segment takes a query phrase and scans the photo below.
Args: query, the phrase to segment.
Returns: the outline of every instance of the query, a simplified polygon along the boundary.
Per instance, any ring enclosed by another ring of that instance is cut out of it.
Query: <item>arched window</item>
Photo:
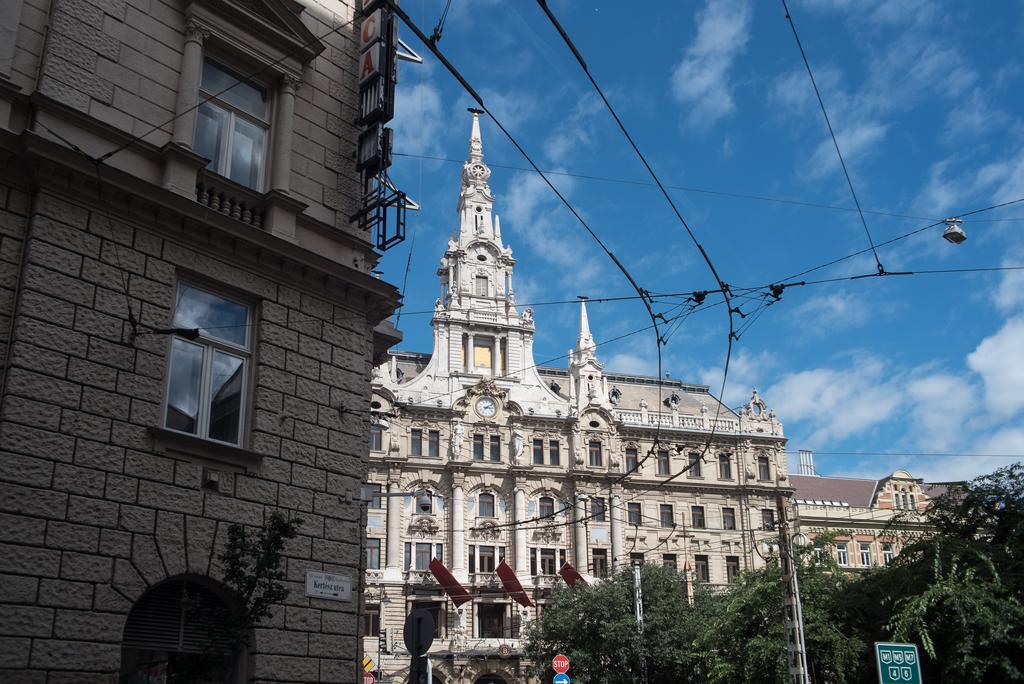
[[[550,517],[554,515],[554,501],[552,497],[545,496],[540,498],[539,503],[539,517]]]
[[[120,679],[126,681],[199,681],[234,682],[244,680],[242,669],[244,643],[232,643],[233,639],[224,629],[223,618],[227,616],[228,604],[208,586],[187,578],[176,578],[157,585],[141,596],[130,611],[123,631]]]
[[[483,493],[479,495],[479,515],[482,517],[495,517],[495,498],[493,494],[487,493]]]

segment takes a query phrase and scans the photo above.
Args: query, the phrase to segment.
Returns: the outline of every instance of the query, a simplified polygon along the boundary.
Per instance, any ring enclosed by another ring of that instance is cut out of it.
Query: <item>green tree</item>
[[[743,573],[728,592],[718,597],[719,606],[712,623],[702,630],[697,645],[704,661],[709,683],[745,682],[788,682],[786,639],[782,575],[777,556],[771,555],[763,568]],[[841,572],[827,553],[817,558],[811,548],[795,547],[795,554],[804,623],[808,662],[813,681],[841,683],[852,681],[850,677],[865,646],[845,625],[837,610],[837,597],[847,590],[851,580]],[[828,544],[830,539],[820,538],[819,544]]]
[[[634,584],[632,568],[624,569],[594,586],[581,585],[556,591],[540,617],[529,626],[524,653],[535,662],[535,674],[550,677],[550,660],[560,652],[570,658],[572,681],[584,684],[618,684],[639,679],[646,663],[647,680],[651,682],[701,682],[700,661],[692,646],[702,626],[708,624],[714,598],[700,587],[696,588],[693,607],[689,606],[684,576],[674,570],[646,563],[641,571],[644,618],[644,635],[638,635],[634,609]]]

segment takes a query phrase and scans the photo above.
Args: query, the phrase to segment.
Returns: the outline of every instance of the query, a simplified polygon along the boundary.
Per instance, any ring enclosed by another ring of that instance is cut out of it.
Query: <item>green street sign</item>
[[[875,648],[880,684],[923,684],[917,648],[915,644],[875,642]]]

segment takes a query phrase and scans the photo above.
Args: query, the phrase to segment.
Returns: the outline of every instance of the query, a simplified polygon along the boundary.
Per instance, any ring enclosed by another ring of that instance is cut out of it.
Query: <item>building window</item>
[[[691,477],[698,478],[702,477],[702,464],[701,455],[697,453],[690,453],[688,459],[688,467],[689,465],[688,476]]]
[[[670,504],[661,504],[659,509],[660,525],[663,527],[674,527],[674,517],[673,506]]]
[[[380,539],[368,538],[366,545],[366,569],[375,570],[380,570],[381,550],[381,546]]]
[[[417,457],[422,456],[422,430],[418,429],[411,429],[410,446],[410,455]]]
[[[735,509],[730,507],[726,507],[722,509],[722,521],[724,530],[736,530],[736,518]]]
[[[882,543],[882,549],[883,561],[886,566],[891,565],[894,559],[894,549],[892,543]]]
[[[428,456],[432,458],[439,458],[439,444],[440,438],[439,431],[435,430],[430,430],[428,433]]]
[[[641,519],[642,515],[641,510],[641,503],[632,502],[627,504],[627,520],[628,524],[637,526],[641,524]]]
[[[549,461],[550,465],[560,465],[560,444],[558,440],[549,440]]]
[[[484,460],[484,435],[480,434],[473,434],[473,454],[474,460],[478,460],[480,461]]]
[[[179,283],[173,325],[178,328],[200,331],[194,340],[179,336],[172,336],[168,378],[165,423],[167,428],[199,437],[235,445],[241,444],[249,358],[249,336],[250,310],[248,306],[184,283]]]
[[[377,424],[370,425],[369,442],[369,449],[372,451],[383,451],[382,442],[382,426]]]
[[[492,344],[490,340],[485,340],[475,339],[473,351],[473,360],[475,369],[492,369]]]
[[[644,552],[630,552],[630,565],[636,565],[641,564],[645,562]]]
[[[913,494],[909,494],[909,508],[912,510],[916,511],[917,506],[916,505],[915,495]]]
[[[544,464],[544,456],[543,449],[544,443],[542,439],[533,439],[533,463],[536,465],[540,465]]]
[[[732,479],[731,468],[731,462],[729,454],[721,454],[718,456],[719,478],[722,479]]]
[[[816,562],[821,563],[824,559],[825,552],[822,544],[815,542],[813,546],[813,556]]]
[[[501,458],[501,446],[500,437],[496,435],[490,435],[489,445],[490,459],[493,462],[500,462]]]
[[[438,601],[416,601],[412,603],[412,609],[422,609],[430,613],[435,625],[435,637],[439,639],[446,637],[446,614],[444,608],[444,604]]]
[[[496,558],[496,547],[492,546],[477,546],[479,556],[478,569],[478,573],[493,573],[497,563]]]
[[[606,577],[608,574],[608,553],[607,549],[593,549],[592,554],[592,571],[595,577]]]
[[[606,499],[599,497],[592,498],[592,511],[591,509],[592,519],[596,522],[606,522]]]
[[[588,453],[589,451],[589,465],[593,467],[601,467],[603,463],[602,446],[600,441],[592,440],[589,443]]]
[[[637,470],[638,466],[638,449],[630,447],[625,450],[625,465],[627,473]]]
[[[495,498],[493,494],[487,493],[483,493],[479,495],[479,515],[482,517],[495,517]]]
[[[475,287],[474,294],[478,296],[488,296],[488,277],[484,275],[477,275],[474,280]]]
[[[735,581],[739,574],[740,570],[740,564],[739,557],[735,556],[726,556],[726,565],[727,581],[731,582]]]
[[[692,528],[706,528],[705,510],[703,506],[691,506],[691,510]]]
[[[507,604],[498,604],[480,603],[475,606],[478,617],[478,630],[479,638],[491,638],[496,639],[510,636],[510,634],[506,634],[506,620]]]
[[[378,636],[380,632],[380,606],[376,604],[367,604],[364,608],[363,616],[360,622],[360,636],[366,637],[369,636]]]
[[[860,563],[862,566],[869,567],[872,563],[872,557],[870,545],[869,543],[860,543],[859,546]]]
[[[770,466],[768,456],[758,456],[758,478],[762,481],[767,481],[771,479]]]
[[[678,569],[677,562],[677,558],[676,554],[663,554],[662,558],[663,566],[676,570]]]
[[[235,182],[258,191],[262,189],[267,133],[269,126],[267,93],[265,89],[216,63],[206,59],[202,72],[200,101],[197,114],[194,151],[201,156],[210,160],[208,169]]]
[[[657,475],[669,475],[671,472],[669,453],[667,450],[660,450],[656,452]]]
[[[775,511],[772,509],[762,509],[762,530],[775,530]]]
[[[539,517],[544,518],[553,517],[554,513],[554,501],[552,497],[545,497],[547,496],[539,498]]]
[[[411,570],[424,571],[429,569],[429,565],[433,555],[433,545],[430,543],[415,543],[405,542],[405,571]]]
[[[696,579],[706,583],[710,582],[709,559],[707,555],[696,555],[694,558],[694,569]]]
[[[365,492],[367,497],[369,497],[368,504],[368,508],[373,509],[382,509],[383,507],[381,498],[379,495],[383,489],[381,484],[372,483],[365,485]]]
[[[556,553],[555,549],[540,549],[539,552],[541,574],[548,575],[555,575],[557,571],[556,564]]]
[[[846,542],[840,542],[836,544],[837,550],[838,564],[842,566],[849,566],[848,548]]]

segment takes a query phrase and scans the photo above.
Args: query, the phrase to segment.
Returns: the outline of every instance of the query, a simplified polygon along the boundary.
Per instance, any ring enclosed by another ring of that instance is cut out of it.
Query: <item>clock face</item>
[[[469,173],[471,177],[477,178],[481,178],[485,175],[486,171],[485,167],[480,164],[474,164],[469,167]]]
[[[497,411],[497,403],[492,397],[481,397],[476,404],[476,409],[479,415],[486,418],[493,417]]]

